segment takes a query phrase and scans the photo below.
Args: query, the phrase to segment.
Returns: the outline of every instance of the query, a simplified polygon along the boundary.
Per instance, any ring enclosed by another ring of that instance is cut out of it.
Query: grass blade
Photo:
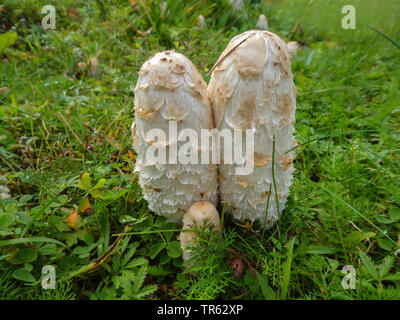
[[[57,240],[45,237],[34,237],[30,238],[20,238],[5,240],[0,240],[0,247],[5,246],[13,245],[18,244],[34,242],[48,242],[57,244],[66,248],[68,248],[65,244]]]
[[[291,274],[291,267],[293,255],[293,251],[295,239],[294,237],[289,243],[288,253],[286,262],[284,268],[284,274],[282,286],[281,296],[281,300],[286,300]]]
[[[367,26],[385,38],[393,44],[398,48],[400,49],[400,44],[398,43],[390,37],[383,32],[377,29],[371,25],[367,24],[366,24]]]
[[[324,190],[327,192],[338,200],[354,212],[361,217],[371,225],[377,230],[398,248],[400,246],[392,239],[381,229],[369,219],[356,209],[341,198],[327,189],[322,187],[320,188]]]

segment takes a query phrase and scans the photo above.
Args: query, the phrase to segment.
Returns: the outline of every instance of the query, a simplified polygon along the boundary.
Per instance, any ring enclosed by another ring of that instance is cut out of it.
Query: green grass
[[[0,199],[0,299],[366,299],[400,299],[400,256],[394,256],[400,245],[400,51],[394,44],[400,43],[400,7],[397,1],[346,1],[356,7],[357,27],[354,31],[341,29],[341,1],[250,1],[241,12],[234,11],[226,1],[200,1],[168,0],[166,15],[162,16],[158,1],[138,1],[135,8],[126,1],[51,1],[57,11],[56,30],[41,29],[41,7],[50,2],[5,0],[0,13],[0,33],[17,32],[17,39],[1,46],[0,82],[0,185],[9,189],[10,198]],[[231,37],[254,27],[260,13],[266,14],[271,30],[287,41],[300,41],[304,46],[291,61],[298,91],[295,134],[300,146],[294,163],[296,170],[287,207],[277,225],[266,232],[257,233],[237,225],[224,215],[224,235],[215,239],[205,238],[198,249],[197,262],[188,269],[184,269],[177,238],[176,226],[149,212],[133,173],[135,156],[130,146],[130,126],[134,118],[133,91],[139,68],[152,53],[172,48],[190,58],[208,82],[207,74]],[[56,266],[57,290],[41,290],[42,267],[46,265]],[[352,265],[356,271],[356,289],[346,290],[342,287],[342,267]],[[200,29],[196,19],[201,13],[206,17],[207,29]],[[90,60],[95,57],[99,63],[97,70],[90,72]],[[146,32],[152,26],[152,32],[146,37],[138,31]],[[87,65],[86,70],[77,66],[82,62]]]

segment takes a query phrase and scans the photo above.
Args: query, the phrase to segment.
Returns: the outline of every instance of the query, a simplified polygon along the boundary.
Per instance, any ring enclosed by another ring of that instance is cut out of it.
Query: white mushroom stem
[[[191,258],[192,253],[189,247],[196,247],[198,243],[199,235],[197,231],[208,232],[206,231],[217,232],[221,232],[221,224],[219,214],[215,207],[212,203],[205,201],[200,201],[193,204],[185,214],[183,218],[183,230],[192,230],[190,231],[182,231],[179,236],[183,253],[183,258],[185,261]],[[203,230],[206,226],[210,226],[211,230]]]

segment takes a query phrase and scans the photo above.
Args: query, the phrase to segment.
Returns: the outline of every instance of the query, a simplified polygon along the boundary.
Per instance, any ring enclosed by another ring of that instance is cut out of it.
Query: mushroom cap
[[[202,227],[207,223],[213,226],[211,231],[216,232],[221,232],[221,224],[219,214],[214,205],[207,201],[200,201],[193,204],[185,214],[183,218],[183,230],[197,230]],[[183,253],[183,257],[185,261],[191,258],[191,254],[190,250],[186,248],[192,245],[196,245],[199,237],[197,233],[189,231],[182,231],[179,236]]]
[[[278,218],[285,206],[292,178],[293,164],[292,166],[293,154],[289,150],[293,148],[295,142],[293,137],[296,103],[296,88],[293,82],[293,78],[289,51],[285,42],[279,37],[271,32],[258,30],[251,30],[238,35],[232,39],[212,69],[211,79],[208,88],[208,94],[213,111],[215,127],[220,131],[227,130],[232,132],[237,129],[241,129],[243,140],[241,148],[242,155],[247,148],[245,135],[247,130],[254,132],[254,157],[246,160],[253,163],[253,170],[250,174],[238,175],[236,169],[243,166],[237,163],[229,164],[224,161],[225,145],[221,144],[221,163],[218,168],[219,176],[219,186],[221,201],[226,203],[226,213],[239,220],[260,221],[262,226],[266,220],[266,227],[271,227]],[[275,156],[272,160],[274,136],[275,138]],[[272,164],[274,160],[274,180],[272,174]],[[272,184],[276,180],[276,189]],[[268,198],[269,202],[268,210],[266,210]]]
[[[221,231],[220,219],[219,214],[217,210],[213,204],[207,201],[198,201],[191,206],[183,218],[183,223],[184,227],[191,227],[195,224],[198,226],[203,226],[205,221],[207,220],[215,226],[213,230]]]
[[[142,188],[144,198],[148,203],[150,209],[157,214],[165,216],[168,220],[181,223],[184,214],[195,201],[206,200],[215,203],[217,199],[217,180],[216,165],[208,164],[180,163],[177,158],[177,153],[181,154],[180,148],[188,144],[187,140],[179,140],[179,133],[185,129],[194,130],[200,138],[202,129],[210,129],[214,128],[211,109],[207,96],[207,85],[190,60],[181,54],[169,50],[152,55],[142,66],[139,72],[139,76],[135,89],[135,124],[131,127],[133,138],[133,146],[137,154],[135,169],[139,174],[139,184]],[[166,155],[165,163],[155,163],[148,158],[149,151],[156,147],[159,156],[161,149]],[[148,133],[152,130],[164,133],[164,137],[149,137]],[[202,152],[209,151],[199,149],[195,156],[201,158]],[[170,130],[172,124],[176,125],[176,136]],[[196,146],[190,142],[192,152]],[[175,159],[171,162],[171,154],[175,154]]]

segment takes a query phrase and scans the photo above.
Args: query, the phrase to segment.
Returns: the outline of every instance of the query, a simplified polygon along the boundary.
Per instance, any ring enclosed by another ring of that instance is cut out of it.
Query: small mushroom
[[[11,198],[11,196],[10,189],[8,187],[0,185],[0,199],[4,199],[3,200]]]
[[[293,57],[297,52],[300,48],[300,46],[298,42],[296,41],[291,41],[287,43],[288,50],[291,57]]]
[[[261,14],[258,19],[258,21],[256,27],[258,29],[263,30],[267,30],[268,28],[268,22],[265,15],[263,14]]]
[[[205,201],[200,201],[193,204],[185,214],[183,218],[183,230],[194,230],[192,231],[182,231],[179,236],[182,250],[183,250],[183,258],[185,261],[191,259],[191,252],[190,247],[194,247],[197,245],[199,236],[195,231],[204,231],[221,232],[221,224],[219,214],[215,207],[212,203]],[[206,226],[210,226],[212,230],[201,230]]]
[[[92,77],[97,78],[99,74],[99,65],[100,63],[97,57],[93,57],[89,59],[89,64],[90,70],[89,75]]]
[[[161,2],[160,7],[161,11],[161,15],[164,16],[166,11],[167,6],[167,2],[166,1],[162,1],[164,2]]]
[[[77,64],[78,70],[80,73],[84,73],[87,68],[87,64],[83,62],[80,62]]]
[[[206,27],[206,23],[205,19],[203,15],[199,15],[198,18],[198,23],[201,29],[205,28]]]
[[[246,150],[246,130],[254,132],[254,148],[253,169],[250,174],[238,175],[236,169],[242,167],[241,163],[225,164],[223,146],[220,151],[221,163],[218,168],[219,174],[219,186],[221,201],[226,203],[226,212],[239,220],[259,221],[263,227],[265,221],[267,227],[271,227],[278,218],[285,206],[291,184],[293,167],[292,163],[293,157],[291,150],[294,146],[295,141],[293,136],[296,104],[296,88],[293,81],[289,51],[285,42],[276,35],[268,31],[252,30],[241,34],[233,38],[212,69],[211,79],[208,88],[208,93],[213,110],[215,127],[220,131],[227,130],[232,132],[237,129],[242,129],[242,150]],[[271,169],[274,162],[274,170]]]
[[[229,2],[233,7],[235,10],[239,10],[243,7],[244,3],[244,0],[229,0]]]

